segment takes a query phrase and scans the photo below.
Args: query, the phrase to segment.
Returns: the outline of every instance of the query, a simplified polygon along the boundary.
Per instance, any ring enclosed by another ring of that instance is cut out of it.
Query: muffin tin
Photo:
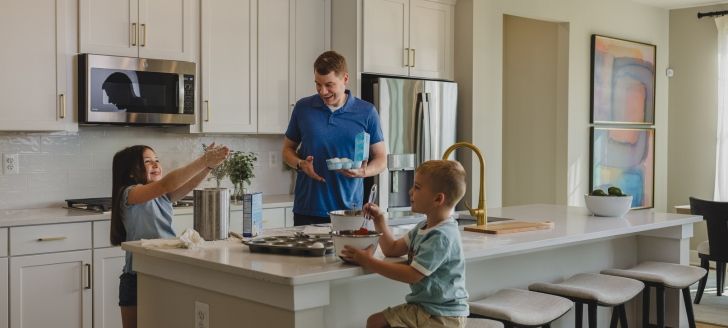
[[[267,236],[243,241],[244,244],[248,246],[251,252],[270,253],[305,256],[323,256],[334,252],[333,241],[330,235],[305,235],[299,234],[294,236],[287,235],[277,236]],[[314,244],[319,242],[321,245]]]

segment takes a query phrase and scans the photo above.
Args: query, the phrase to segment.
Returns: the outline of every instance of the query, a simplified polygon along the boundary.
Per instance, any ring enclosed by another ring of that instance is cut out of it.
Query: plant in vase
[[[216,188],[220,189],[222,180],[229,175],[228,169],[229,161],[230,157],[229,157],[219,165],[210,171],[210,175],[207,180],[216,180]],[[209,147],[202,143],[203,151]]]
[[[250,184],[250,180],[255,177],[254,172],[254,164],[257,160],[256,154],[252,152],[248,152],[234,151],[226,161],[226,169],[229,177],[235,188],[235,191],[233,197],[236,200],[242,200],[243,196],[246,192],[246,186]]]

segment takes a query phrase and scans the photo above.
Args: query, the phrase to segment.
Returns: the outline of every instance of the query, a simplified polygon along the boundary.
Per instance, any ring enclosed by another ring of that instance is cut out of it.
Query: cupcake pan
[[[244,244],[248,246],[251,252],[280,254],[304,256],[323,256],[334,252],[332,237],[327,235],[319,236],[298,235],[294,236],[286,235],[284,236],[271,236],[261,237],[249,240],[243,241]],[[325,246],[322,248],[316,248],[312,246],[315,242],[319,242]]]

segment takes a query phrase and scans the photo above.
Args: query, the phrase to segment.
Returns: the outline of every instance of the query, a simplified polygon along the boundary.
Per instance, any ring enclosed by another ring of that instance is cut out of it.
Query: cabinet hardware
[[[66,115],[66,111],[65,98],[64,94],[59,94],[59,103],[60,101],[59,108],[59,117],[60,119],[64,119]]]
[[[87,263],[84,264],[84,265],[86,269],[86,284],[84,287],[84,289],[91,289],[91,279],[92,281],[91,272],[91,264]]]
[[[208,122],[209,122],[210,118],[210,114],[209,101],[207,100],[204,101],[205,105],[206,116],[205,121]]]
[[[137,42],[137,23],[132,23],[131,26],[131,33],[130,37],[131,41],[131,46],[136,46]]]
[[[143,47],[146,45],[146,24],[140,24],[140,29],[142,33],[142,37],[140,42],[140,46]]]
[[[410,59],[409,52],[410,48],[405,48],[403,54],[403,59],[404,65],[405,67],[409,67],[409,57]]]
[[[64,240],[68,238],[65,236],[57,236],[55,237],[41,237],[37,238],[38,243],[39,242],[50,241],[55,241]]]
[[[415,49],[413,48],[411,48],[411,56],[410,67],[414,68],[415,66],[415,60],[416,56]]]

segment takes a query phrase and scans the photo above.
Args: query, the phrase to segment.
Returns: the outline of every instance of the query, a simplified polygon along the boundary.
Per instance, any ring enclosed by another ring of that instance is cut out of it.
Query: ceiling
[[[687,8],[718,4],[724,4],[728,3],[728,1],[706,0],[632,0],[636,2],[656,7],[668,9]]]

